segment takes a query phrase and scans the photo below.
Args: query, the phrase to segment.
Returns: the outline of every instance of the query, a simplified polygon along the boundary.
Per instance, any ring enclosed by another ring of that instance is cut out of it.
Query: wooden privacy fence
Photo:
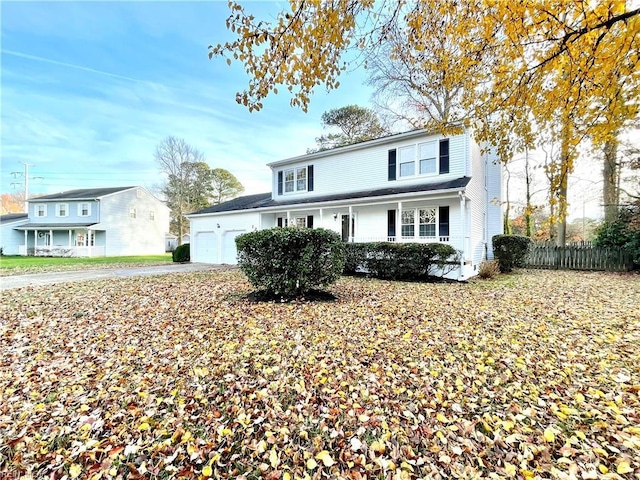
[[[633,263],[630,255],[620,249],[612,249],[595,246],[589,242],[570,244],[564,247],[559,247],[551,243],[536,243],[531,246],[527,254],[526,265],[531,268],[585,270],[618,271],[628,271],[632,269]]]

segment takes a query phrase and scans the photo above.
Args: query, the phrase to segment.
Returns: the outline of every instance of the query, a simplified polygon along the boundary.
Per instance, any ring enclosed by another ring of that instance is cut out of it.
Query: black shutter
[[[278,173],[278,195],[282,195],[283,193],[283,173],[284,172],[280,171]]]
[[[313,228],[313,219],[314,219],[313,215],[308,215],[307,218],[307,228]]]
[[[445,236],[449,236],[449,206],[439,207],[439,236],[443,237]]]
[[[391,181],[396,180],[396,149],[393,149],[388,151],[388,180]]]
[[[314,166],[310,164],[307,168],[308,182],[307,190],[309,191],[313,191],[314,189]]]
[[[283,225],[283,219],[282,217],[278,217],[277,220],[277,225],[278,227],[282,227]]]
[[[439,173],[444,174],[449,173],[449,139],[440,140],[439,147],[440,147],[439,158]]]
[[[388,237],[395,237],[396,235],[396,211],[395,209],[393,210],[388,210]]]

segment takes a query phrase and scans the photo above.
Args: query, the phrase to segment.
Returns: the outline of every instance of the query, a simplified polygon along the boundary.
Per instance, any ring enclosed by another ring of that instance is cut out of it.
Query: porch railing
[[[32,247],[28,248],[24,245],[20,245],[18,250],[20,255],[27,256],[67,257],[102,257],[106,256],[106,248],[103,246],[93,246],[89,247],[75,246],[39,246],[35,248]]]

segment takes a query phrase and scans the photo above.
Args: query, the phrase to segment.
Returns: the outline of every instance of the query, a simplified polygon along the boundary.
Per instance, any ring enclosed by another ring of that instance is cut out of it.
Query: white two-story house
[[[128,187],[80,189],[28,199],[28,214],[7,216],[1,219],[2,233],[3,254],[89,257],[163,254],[165,250],[165,236],[169,229],[169,208],[142,187]]]
[[[273,162],[267,165],[272,169],[272,192],[245,196],[187,215],[191,223],[191,260],[196,262],[236,264],[235,237],[241,233],[278,226],[321,227],[336,231],[345,242],[438,242],[453,245],[461,254],[461,263],[455,277],[462,279],[474,276],[481,261],[492,257],[491,237],[502,232],[501,196],[502,168],[496,157],[482,150],[469,132],[449,137],[418,130],[394,135],[361,143]]]

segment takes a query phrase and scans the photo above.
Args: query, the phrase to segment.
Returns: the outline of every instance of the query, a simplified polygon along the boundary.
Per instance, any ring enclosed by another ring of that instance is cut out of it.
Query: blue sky
[[[1,31],[1,193],[16,192],[22,179],[11,174],[25,171],[22,162],[29,163],[29,190],[31,194],[57,192],[74,188],[139,185],[152,189],[163,181],[152,156],[157,145],[169,135],[180,137],[205,153],[209,166],[227,168],[244,184],[247,194],[270,191],[270,171],[265,163],[304,153],[322,132],[320,117],[324,111],[354,103],[369,107],[371,92],[364,84],[365,73],[357,71],[342,75],[340,89],[329,93],[322,87],[315,92],[308,114],[290,107],[287,95],[270,96],[261,112],[250,112],[235,102],[235,92],[246,87],[248,78],[239,64],[229,67],[223,59],[208,60],[208,46],[231,38],[224,24],[229,12],[226,2],[185,2],[3,1],[0,5]],[[247,11],[266,19],[285,5],[275,2],[244,2]]]

